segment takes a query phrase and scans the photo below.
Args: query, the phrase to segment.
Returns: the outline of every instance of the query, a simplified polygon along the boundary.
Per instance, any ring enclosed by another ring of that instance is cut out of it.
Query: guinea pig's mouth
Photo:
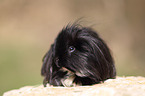
[[[69,75],[70,74],[73,74],[79,77],[86,77],[86,75],[81,69],[80,72],[76,71],[78,72],[74,72],[64,67],[62,67],[63,72],[64,71],[67,71]]]
[[[73,72],[68,69],[64,67],[62,67],[61,70],[65,72],[67,72],[67,73],[63,79],[61,79],[62,85],[66,87],[79,86],[83,85],[80,83],[82,82],[76,83],[78,84],[74,83],[75,78],[81,77],[84,78],[88,75],[85,75],[83,71],[77,72]]]
[[[64,67],[62,67],[61,70],[65,72],[67,72],[67,73],[63,79],[61,79],[62,85],[66,87],[70,87],[75,86],[75,83],[73,82],[76,76],[75,75],[73,72]]]

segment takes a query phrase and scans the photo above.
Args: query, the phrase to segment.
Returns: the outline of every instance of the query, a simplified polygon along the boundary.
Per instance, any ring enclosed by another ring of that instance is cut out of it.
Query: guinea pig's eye
[[[71,52],[75,51],[75,47],[71,46],[69,48],[69,52]]]

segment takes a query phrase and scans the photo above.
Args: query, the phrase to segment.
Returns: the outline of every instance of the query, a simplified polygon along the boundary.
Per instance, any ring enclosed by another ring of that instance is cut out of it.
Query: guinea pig
[[[61,30],[54,42],[51,46],[49,50],[46,54],[43,59],[43,63],[41,71],[41,75],[45,77],[44,78],[43,85],[46,86],[48,82],[50,85],[57,86],[71,86],[82,85],[80,86],[87,85],[91,85],[99,83],[104,81],[110,78],[114,79],[116,76],[116,71],[113,58],[112,57],[109,49],[107,45],[104,41],[93,29],[88,27],[84,27],[79,24],[69,24]]]

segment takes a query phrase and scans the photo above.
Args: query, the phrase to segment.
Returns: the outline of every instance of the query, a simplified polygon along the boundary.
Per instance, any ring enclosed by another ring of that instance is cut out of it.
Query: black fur
[[[68,72],[68,71],[62,69],[64,68],[68,70],[73,73],[75,77],[74,78],[73,83],[77,84],[86,85],[90,85],[100,83],[100,82],[110,78],[115,78],[116,74],[116,71],[113,59],[110,53],[109,49],[106,44],[98,35],[95,31],[90,28],[80,26],[79,24],[71,24],[73,25],[68,25],[67,27],[62,29],[55,41],[51,46],[50,50],[48,51],[44,57],[43,62],[41,73],[44,77],[44,81],[43,83],[45,87],[48,82],[50,85],[59,86],[64,86],[62,80],[69,77]]]

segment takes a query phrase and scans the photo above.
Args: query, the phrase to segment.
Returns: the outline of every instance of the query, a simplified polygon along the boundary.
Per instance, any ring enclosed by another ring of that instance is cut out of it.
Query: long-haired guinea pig
[[[104,81],[107,79],[112,78],[112,79],[116,77],[116,71],[113,59],[111,55],[108,47],[106,44],[99,36],[94,30],[88,27],[82,27],[81,25],[77,24],[69,24],[64,28],[63,28],[61,32],[60,32],[49,50],[46,54],[43,59],[43,65],[41,71],[41,73],[44,77],[43,85],[46,86],[48,82],[50,85],[57,86],[67,86],[86,85],[90,85],[99,83]]]

